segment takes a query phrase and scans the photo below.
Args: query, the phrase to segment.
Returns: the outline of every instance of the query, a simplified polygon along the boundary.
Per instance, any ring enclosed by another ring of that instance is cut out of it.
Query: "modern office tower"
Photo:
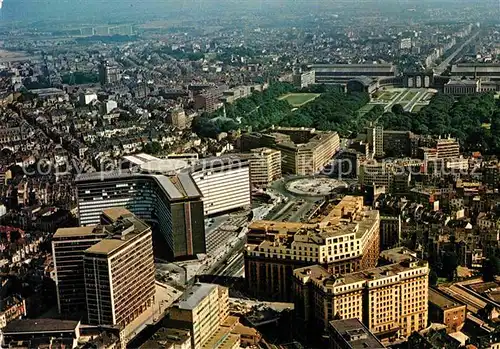
[[[241,208],[250,207],[251,203],[250,173],[249,160],[238,157],[229,156],[201,159],[196,165],[189,169],[189,175],[201,192],[203,196],[204,215],[209,216]]]
[[[294,270],[294,298],[297,321],[301,323],[308,334],[327,332],[330,321],[336,318],[343,320],[352,318],[356,318],[363,322],[368,329],[380,338],[391,340],[410,336],[413,332],[421,330],[427,326],[428,307],[428,280],[429,270],[427,262],[417,258],[413,252],[405,248],[397,248],[381,252],[380,258],[390,264],[349,274],[337,275],[331,273],[321,266],[310,266]]]
[[[57,230],[52,239],[52,252],[55,270],[58,306],[59,313],[66,318],[78,318],[86,312],[86,306],[85,286],[83,262],[84,251],[103,239],[106,235],[101,226],[88,226],[87,227],[67,228],[61,228]]]
[[[200,191],[187,172],[171,176],[136,173],[126,170],[113,172],[102,172],[79,175],[76,179],[79,220],[81,225],[94,225],[100,222],[100,215],[104,209],[116,207],[125,207],[138,217],[151,223],[155,232],[155,253],[159,253],[162,258],[176,258],[205,253],[204,209]]]
[[[281,167],[281,151],[269,148],[256,148],[249,151],[249,153],[241,154],[240,157],[248,159],[250,167],[250,181],[253,186],[266,186],[272,182],[280,178],[282,174]]]
[[[413,133],[409,131],[401,131],[383,130],[383,152],[385,157],[411,157],[412,153],[412,140],[414,137]]]
[[[272,127],[267,134],[253,133],[243,134],[241,138],[241,150],[248,151],[254,148],[267,147],[281,151],[282,167],[282,172],[303,175],[312,175],[321,171],[330,161],[340,147],[340,138],[336,132],[323,132],[308,128],[302,128]]]
[[[438,159],[443,159],[458,158],[460,155],[460,148],[459,143],[456,139],[452,138],[448,138],[444,139],[438,139],[436,142],[437,155]]]
[[[330,321],[329,326],[329,331],[330,349],[359,349],[363,348],[376,349],[382,349],[386,347],[380,342],[376,336],[372,334],[360,320],[356,318]]]
[[[106,237],[84,251],[84,268],[88,321],[90,325],[118,326],[123,328],[147,310],[153,306],[155,293],[155,270],[154,265],[151,228],[130,213],[118,216],[111,225],[102,226]],[[114,214],[108,211],[107,217],[113,219]]]
[[[257,221],[252,223],[247,234],[248,243],[245,253],[245,279],[251,292],[256,297],[284,301],[292,300],[292,284],[293,270],[304,266],[318,264],[323,265],[334,274],[349,273],[374,267],[377,261],[379,253],[379,211],[363,206],[363,197],[345,196],[338,205],[326,207],[324,215],[313,219],[308,223],[301,223],[266,221]]]
[[[367,136],[367,142],[370,144],[372,152],[372,156],[376,158],[380,158],[384,156],[384,131],[382,126],[377,125],[375,126],[371,126],[366,128]]]
[[[119,67],[105,60],[105,61],[101,62],[100,66],[99,67],[99,79],[101,84],[104,85],[112,84],[116,83],[121,79]]]
[[[224,342],[224,348],[233,348],[233,346],[239,345],[239,336],[232,334],[227,330],[221,330],[221,326],[227,318],[229,314],[229,306],[228,289],[214,284],[196,283],[182,295],[182,297],[171,307],[170,312],[169,327],[188,329],[191,333],[192,348],[196,349],[207,348],[220,348],[220,344]]]

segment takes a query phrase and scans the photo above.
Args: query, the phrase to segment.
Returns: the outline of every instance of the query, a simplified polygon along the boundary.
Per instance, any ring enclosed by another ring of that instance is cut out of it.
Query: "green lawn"
[[[320,94],[310,93],[292,93],[279,97],[280,100],[286,100],[290,105],[294,107],[298,107],[302,106],[320,96]]]
[[[410,111],[414,113],[421,111],[420,110],[425,107],[425,105],[420,105],[416,104],[418,105],[414,105],[413,109]]]
[[[365,105],[361,108],[358,110],[358,114],[362,116],[363,115],[369,112],[375,105],[376,104],[367,104]]]
[[[395,96],[399,94],[398,92],[394,92],[386,91],[376,98],[377,100],[381,101],[388,102],[393,100]]]
[[[418,93],[418,91],[410,91],[406,93],[403,97],[402,101],[411,101]]]

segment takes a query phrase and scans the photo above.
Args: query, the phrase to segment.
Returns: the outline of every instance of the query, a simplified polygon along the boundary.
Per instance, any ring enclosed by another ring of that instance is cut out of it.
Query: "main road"
[[[447,68],[448,66],[457,55],[463,50],[465,46],[469,45],[473,40],[475,40],[480,33],[480,30],[478,30],[457,49],[438,66],[434,69],[434,73],[437,75],[441,75]]]

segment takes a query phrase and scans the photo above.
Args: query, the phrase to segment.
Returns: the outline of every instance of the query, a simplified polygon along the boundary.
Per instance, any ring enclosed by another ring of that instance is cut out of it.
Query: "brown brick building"
[[[434,322],[441,323],[447,326],[446,332],[449,333],[460,331],[464,325],[466,317],[466,305],[457,302],[436,289],[429,288],[428,296],[429,298],[429,321]]]

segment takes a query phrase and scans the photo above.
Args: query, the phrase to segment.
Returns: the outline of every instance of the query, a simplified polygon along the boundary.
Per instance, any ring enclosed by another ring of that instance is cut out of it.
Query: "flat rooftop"
[[[330,326],[331,330],[335,332],[338,336],[343,338],[345,342],[349,344],[351,349],[380,349],[386,347],[379,341],[375,335],[373,335],[359,319],[347,319],[345,320],[338,320],[330,321]]]
[[[429,287],[428,292],[428,297],[429,303],[431,303],[444,310],[450,309],[453,308],[466,306],[452,299],[439,291]]]
[[[56,319],[45,319],[28,319],[14,320],[8,323],[6,327],[2,329],[3,334],[23,333],[46,332],[73,332],[81,323],[77,321],[62,320]]]
[[[121,217],[126,217],[134,215],[129,211],[129,210],[124,207],[118,207],[114,208],[111,208],[103,209],[102,214],[107,217],[110,221],[114,222],[118,220]]]
[[[215,289],[219,286],[214,284],[200,283],[195,283],[192,287],[185,291],[181,297],[178,300],[176,304],[179,309],[192,310],[196,308],[200,303],[204,299]]]
[[[98,226],[85,226],[81,227],[61,228],[57,229],[57,230],[53,236],[53,238],[62,238],[79,237],[90,236],[94,235],[101,234],[103,233],[102,229]]]

